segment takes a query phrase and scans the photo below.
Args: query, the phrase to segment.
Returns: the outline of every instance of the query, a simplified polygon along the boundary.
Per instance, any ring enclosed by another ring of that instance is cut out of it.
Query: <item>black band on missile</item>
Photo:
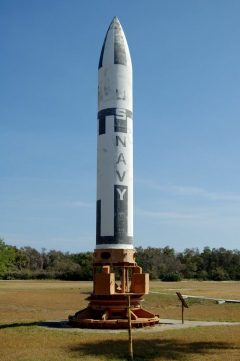
[[[101,237],[97,237],[96,241],[96,245],[107,244],[119,244],[132,245],[133,243],[133,237],[127,236],[129,237],[124,238],[124,240],[118,240],[113,236],[99,236]]]
[[[127,118],[131,118],[132,120],[132,113],[131,111],[127,109],[117,108],[108,108],[102,110],[98,112],[99,128],[99,135],[107,133],[106,132],[106,124],[105,117],[108,116],[114,116],[114,131],[117,132],[127,133]],[[121,116],[117,115],[117,111],[122,111],[125,116],[125,119],[121,113]]]

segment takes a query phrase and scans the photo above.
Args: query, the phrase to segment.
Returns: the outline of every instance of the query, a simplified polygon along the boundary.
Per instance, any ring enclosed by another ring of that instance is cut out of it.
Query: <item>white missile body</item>
[[[132,119],[132,66],[130,54],[127,42],[119,20],[115,17],[111,23],[108,30],[103,44],[99,62],[98,79],[98,125],[97,158],[97,212],[96,249],[133,249],[133,162]]]

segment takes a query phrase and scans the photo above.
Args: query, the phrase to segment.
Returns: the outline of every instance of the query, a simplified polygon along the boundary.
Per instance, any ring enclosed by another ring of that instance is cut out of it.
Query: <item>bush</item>
[[[28,270],[21,270],[23,271],[18,271],[6,272],[0,277],[5,280],[28,280],[33,278],[32,272]]]
[[[174,282],[181,281],[182,279],[182,277],[180,273],[178,272],[170,272],[172,273],[167,273],[161,277],[161,280],[165,282]]]

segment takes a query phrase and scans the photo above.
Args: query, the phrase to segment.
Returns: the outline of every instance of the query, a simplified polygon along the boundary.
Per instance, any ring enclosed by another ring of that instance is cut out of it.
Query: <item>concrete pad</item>
[[[204,321],[191,321],[185,320],[184,324],[182,324],[181,320],[169,319],[161,319],[159,324],[155,326],[142,328],[132,329],[133,333],[140,333],[145,332],[149,333],[163,332],[167,330],[179,329],[183,329],[195,327],[218,326],[231,326],[240,325],[240,322],[226,322]],[[67,320],[62,320],[58,321],[49,321],[39,322],[37,325],[46,329],[55,329],[68,332],[91,333],[124,333],[128,332],[128,330],[118,329],[119,330],[99,329],[73,328],[69,326]]]

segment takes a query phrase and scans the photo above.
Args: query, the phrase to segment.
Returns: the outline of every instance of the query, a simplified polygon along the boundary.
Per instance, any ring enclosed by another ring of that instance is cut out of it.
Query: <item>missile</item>
[[[117,17],[114,17],[107,31],[103,44],[100,56],[98,70],[98,124],[97,147],[97,194],[96,217],[96,250],[133,250],[133,147],[132,118],[132,66],[130,54],[126,38],[121,25]]]
[[[131,327],[141,327],[159,324],[159,318],[150,311],[143,309],[141,305],[143,295],[149,293],[149,274],[142,272],[142,268],[138,266],[135,257],[135,251],[133,247],[133,158],[132,109],[132,67],[130,54],[127,42],[119,20],[115,17],[108,28],[101,51],[98,70],[98,121],[97,144],[97,194],[96,217],[96,246],[93,259],[93,291],[87,299],[89,302],[88,307],[69,316],[69,324],[75,327],[104,328],[129,328],[129,316],[131,316]],[[131,315],[127,311],[131,304]]]

